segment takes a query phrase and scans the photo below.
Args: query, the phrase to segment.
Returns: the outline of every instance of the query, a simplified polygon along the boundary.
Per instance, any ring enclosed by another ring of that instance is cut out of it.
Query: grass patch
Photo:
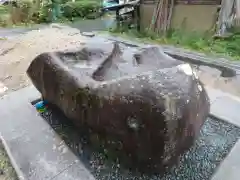
[[[140,33],[133,30],[118,30],[114,29],[109,31],[112,33],[132,40],[139,40],[137,41],[152,43],[157,44],[172,45],[180,47],[205,53],[219,56],[219,55],[227,57],[233,60],[240,60],[240,33],[237,33],[230,37],[226,39],[215,39],[212,37],[212,33],[199,33],[195,32],[189,33],[184,33],[183,31],[177,30],[171,30],[166,33],[166,35],[162,36],[151,33],[144,32]]]
[[[18,180],[17,176],[14,169],[13,168],[8,157],[7,153],[5,151],[3,146],[1,142],[0,143],[0,180]]]

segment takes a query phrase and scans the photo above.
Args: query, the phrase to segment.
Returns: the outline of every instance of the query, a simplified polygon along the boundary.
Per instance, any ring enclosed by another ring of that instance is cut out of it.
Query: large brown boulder
[[[143,167],[153,167],[158,170],[168,166],[176,162],[181,154],[191,146],[198,135],[201,127],[208,115],[209,111],[209,101],[205,90],[202,84],[196,76],[190,65],[174,59],[162,52],[160,48],[152,46],[141,48],[131,48],[111,42],[92,43],[92,41],[85,44],[83,48],[76,52],[61,52],[45,53],[40,55],[33,60],[27,71],[27,73],[36,87],[42,94],[43,98],[49,102],[58,106],[65,114],[70,119],[79,127],[86,126],[90,128],[92,132],[102,134],[108,137],[114,138],[119,144],[118,148],[124,153],[128,155],[130,160]]]

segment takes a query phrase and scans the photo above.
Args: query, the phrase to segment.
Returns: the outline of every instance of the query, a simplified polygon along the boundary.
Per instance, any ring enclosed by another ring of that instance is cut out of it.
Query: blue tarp
[[[103,8],[106,8],[117,5],[119,4],[115,1],[111,0],[104,0],[103,3]]]

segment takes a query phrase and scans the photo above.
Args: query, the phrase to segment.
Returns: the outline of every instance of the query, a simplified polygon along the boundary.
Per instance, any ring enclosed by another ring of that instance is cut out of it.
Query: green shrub
[[[40,8],[38,12],[37,13],[37,17],[35,21],[35,22],[40,23],[47,23],[51,21],[51,6],[52,6],[51,2],[48,2],[46,3],[42,6]]]
[[[50,0],[43,0],[40,2],[44,3],[40,5],[37,1],[31,0],[19,0],[17,1],[18,7],[2,6],[0,6],[0,26],[1,26],[5,25],[6,21],[5,15],[3,17],[3,14],[9,14],[12,18],[9,19],[13,19],[13,24],[30,23],[47,23],[51,22],[52,18],[52,1]],[[59,0],[59,3],[61,8],[62,14],[59,20],[62,21],[68,20],[87,19],[92,19],[97,17],[98,16],[99,8],[101,7],[100,2],[102,1],[98,0],[75,0],[77,1],[73,2],[70,0]]]
[[[6,6],[0,5],[0,17],[3,13],[4,14],[8,13],[8,6]]]
[[[62,6],[63,16],[69,19],[78,18],[89,18],[92,14],[96,14],[99,10],[100,6],[100,3],[96,1],[79,0],[75,2],[68,2],[66,3]]]
[[[20,10],[21,15],[19,16],[21,16],[21,20],[24,22],[28,22],[31,19],[34,12],[34,5],[33,1],[29,0],[20,0],[22,1],[18,1],[18,6]]]
[[[168,31],[165,35],[166,36],[156,35],[155,33],[147,32],[149,31],[138,32],[135,30],[129,30],[116,28],[109,31],[112,33],[129,38],[132,40],[137,39],[141,41],[149,43],[170,44],[179,46],[185,48],[199,51],[201,52],[226,56],[230,56],[234,60],[240,60],[240,33],[236,33],[232,36],[224,39],[215,39],[212,35],[214,34],[210,32],[203,33],[191,32],[185,32],[180,30],[176,30],[172,29]]]
[[[8,16],[9,12],[8,14],[8,10],[7,6],[1,6],[0,4],[0,26],[4,26],[3,27],[7,25],[7,20],[9,17]]]

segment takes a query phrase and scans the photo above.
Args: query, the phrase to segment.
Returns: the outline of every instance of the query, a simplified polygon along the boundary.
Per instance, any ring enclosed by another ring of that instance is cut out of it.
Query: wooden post
[[[121,27],[120,26],[120,13],[119,15],[120,10],[118,9],[116,10],[116,14],[117,28]]]
[[[137,20],[137,31],[140,32],[141,28],[141,19],[140,8],[140,4],[136,6]]]

